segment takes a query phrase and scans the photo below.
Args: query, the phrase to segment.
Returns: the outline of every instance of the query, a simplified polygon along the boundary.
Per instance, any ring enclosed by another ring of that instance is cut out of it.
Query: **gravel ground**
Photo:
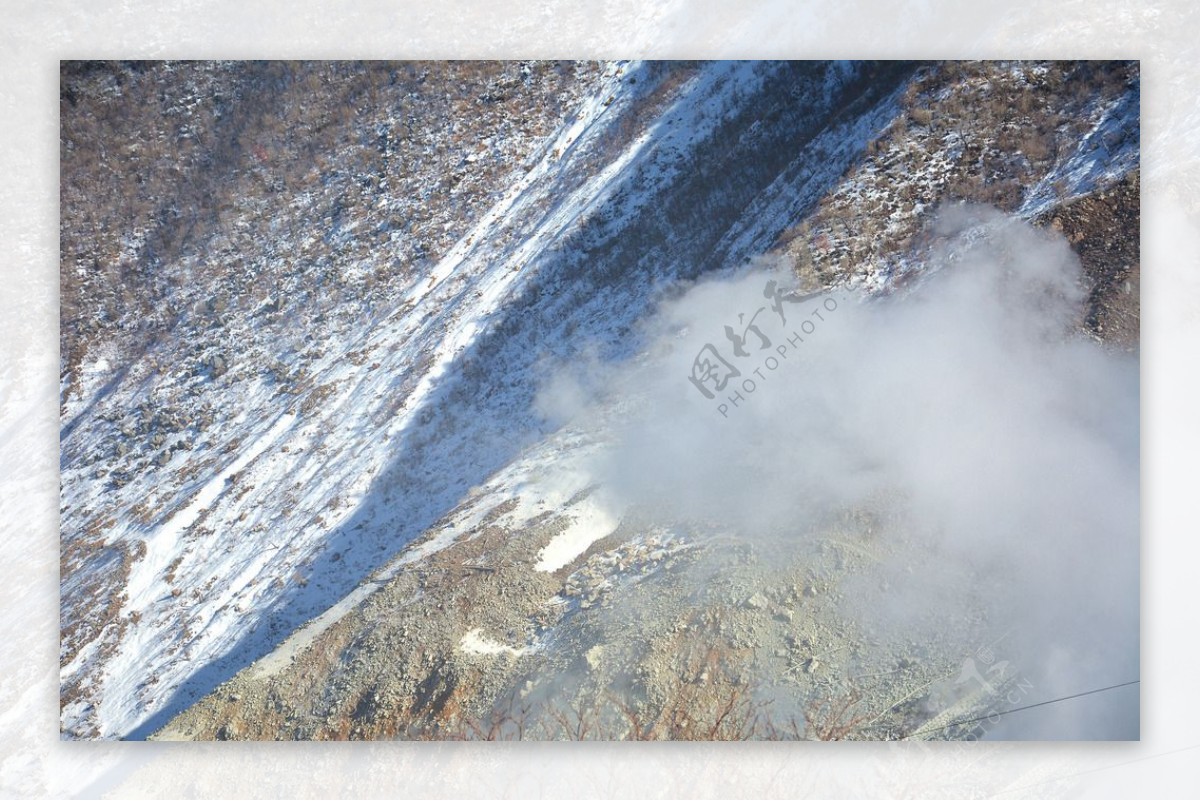
[[[716,532],[648,525],[630,514],[616,531],[555,574],[533,570],[539,551],[568,521],[551,515],[513,532],[488,522],[386,583],[272,674],[250,667],[169,723],[155,739],[560,738],[741,738],[745,737],[890,738],[908,735],[956,703],[972,709],[972,700],[951,692],[973,628],[983,626],[971,604],[971,587],[952,588],[963,602],[948,613],[918,612],[902,626],[882,625],[876,611],[904,602],[900,575],[914,576],[908,556],[925,558],[919,543],[903,541],[881,515],[861,511],[833,517],[811,532],[781,533],[777,539],[744,541]]]

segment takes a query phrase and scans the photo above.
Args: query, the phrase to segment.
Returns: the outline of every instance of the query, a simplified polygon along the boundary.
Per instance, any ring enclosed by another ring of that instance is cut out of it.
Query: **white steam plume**
[[[742,536],[800,540],[828,510],[879,506],[882,498],[898,509],[923,550],[898,554],[894,589],[885,597],[865,592],[849,611],[882,627],[902,626],[932,610],[951,616],[963,582],[977,581],[987,603],[990,629],[980,637],[1004,634],[1004,654],[1033,686],[1030,702],[1138,678],[1139,386],[1137,357],[1113,352],[1078,332],[1086,291],[1079,263],[1063,239],[987,209],[955,208],[943,211],[938,227],[946,242],[931,258],[920,286],[901,295],[870,299],[850,291],[799,300],[793,292],[774,302],[791,280],[786,270],[753,270],[731,279],[703,281],[663,305],[644,331],[649,345],[637,363],[611,367],[594,363],[558,374],[541,393],[541,409],[559,422],[606,420],[612,443],[590,466],[611,503],[648,509],[665,518],[701,520]],[[1057,705],[1038,715],[1008,717],[992,736],[1089,738],[1138,736],[1137,688],[1120,698]],[[725,327],[741,340],[739,357]]]

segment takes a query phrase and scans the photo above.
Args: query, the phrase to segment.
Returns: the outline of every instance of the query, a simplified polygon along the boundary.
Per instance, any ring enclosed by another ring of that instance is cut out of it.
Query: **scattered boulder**
[[[760,592],[756,592],[746,601],[745,606],[749,608],[758,610],[765,609],[768,605],[768,601],[764,594]]]
[[[603,657],[605,649],[603,645],[596,645],[589,649],[585,654],[585,658],[590,669],[594,671],[599,670],[603,662]]]

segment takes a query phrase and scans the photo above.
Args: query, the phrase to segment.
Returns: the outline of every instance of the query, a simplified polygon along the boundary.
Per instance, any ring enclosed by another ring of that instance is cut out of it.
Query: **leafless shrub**
[[[909,117],[915,124],[923,126],[929,126],[933,119],[933,112],[927,108],[914,108],[909,111]]]
[[[853,690],[837,698],[812,702],[804,713],[807,726],[807,734],[812,738],[825,741],[849,739],[868,721],[869,716],[858,707],[862,699],[858,691]]]
[[[1043,162],[1050,158],[1052,151],[1048,137],[1038,132],[1029,132],[1021,139],[1018,150],[1033,162],[1038,163]]]

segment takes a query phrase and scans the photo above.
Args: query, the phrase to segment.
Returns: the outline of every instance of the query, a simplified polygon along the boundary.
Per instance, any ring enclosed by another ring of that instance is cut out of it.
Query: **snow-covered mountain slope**
[[[940,202],[954,200],[988,204],[1028,219],[1044,222],[1073,198],[1109,190],[1138,168],[1140,85],[1136,65],[1123,64],[1106,71],[1077,70],[1067,79],[1060,65],[1023,62],[1001,65],[965,62],[920,71],[906,88],[901,103],[903,112],[870,144],[863,158],[811,214],[801,218],[782,238],[782,249],[809,283],[821,285],[845,278],[874,292],[906,283],[912,266],[922,264],[939,237],[931,225]],[[1089,239],[1104,238],[1105,230],[1091,230]],[[1103,267],[1086,261],[1085,269],[1102,272]]]
[[[528,407],[535,387],[531,367],[548,353],[569,353],[582,343],[606,339],[616,349],[661,280],[700,273],[741,211],[810,138],[827,128],[831,104],[883,102],[903,72],[855,84],[856,70],[835,65],[712,64],[687,76],[663,99],[652,97],[657,84],[675,77],[677,71],[616,64],[539,149],[540,158],[512,180],[490,210],[439,261],[397,293],[394,310],[373,320],[336,321],[305,333],[306,347],[296,355],[273,354],[259,331],[284,314],[271,287],[257,287],[263,299],[216,300],[221,327],[239,329],[232,353],[178,335],[155,344],[141,361],[96,354],[86,360],[64,405],[63,504],[65,545],[89,535],[87,561],[63,575],[65,722],[67,732],[124,735],[163,706],[177,705],[268,648],[296,625],[324,610],[536,436],[538,421]],[[156,452],[152,469],[135,476],[123,469],[127,441],[146,431]],[[774,127],[748,136],[749,117],[782,117]],[[740,184],[713,193],[707,185],[737,174]],[[850,137],[839,154],[847,164],[858,148]],[[762,164],[762,151],[775,152],[773,163]],[[819,102],[797,105],[792,94]]]
[[[243,78],[234,64],[204,73],[162,111],[188,140],[217,141],[194,157],[179,203],[162,202],[147,225],[117,236],[108,278],[86,278],[101,287],[124,273],[152,288],[162,308],[145,311],[87,290],[105,305],[94,321],[65,329],[62,420],[62,721],[64,737],[144,737],[246,667],[259,681],[279,676],[294,660],[354,621],[428,572],[447,548],[476,542],[481,577],[507,552],[512,580],[542,601],[555,595],[559,575],[621,526],[621,512],[596,501],[584,466],[596,434],[553,427],[535,401],[544,380],[564,363],[591,359],[618,364],[639,357],[639,323],[679,281],[741,266],[770,250],[824,199],[858,194],[866,155],[904,113],[917,68],[906,64],[727,62],[694,65],[621,62],[551,73],[544,65],[510,65],[456,78],[467,108],[438,106],[430,77],[382,81],[369,92],[339,74],[268,75],[266,87]],[[1111,185],[1137,164],[1107,130],[1136,120],[1136,99],[1111,101],[1089,86],[1097,112],[1086,123],[1108,150],[1092,148],[1030,172],[1037,186],[1023,195],[1032,215],[1057,202]],[[427,634],[428,645],[493,655],[544,647],[537,634],[497,640],[493,627]],[[72,92],[94,91],[120,109],[123,81],[176,82],[186,67],[161,65],[148,78],[101,72]],[[684,558],[687,537],[638,533],[629,560]],[[88,259],[67,259],[88,229],[80,217],[64,217],[64,271],[90,270]],[[278,129],[291,124],[325,134],[330,150],[313,154]],[[269,119],[254,119],[245,106],[290,91]],[[109,119],[104,137],[138,137]],[[526,609],[516,601],[499,616],[516,621]],[[339,671],[335,663],[312,677],[318,686]],[[126,140],[133,161],[149,144]],[[64,170],[64,196],[81,191]],[[821,283],[854,279],[844,268]],[[63,109],[99,100],[77,95]],[[116,225],[97,212],[89,225]],[[222,193],[215,170],[232,183]]]

